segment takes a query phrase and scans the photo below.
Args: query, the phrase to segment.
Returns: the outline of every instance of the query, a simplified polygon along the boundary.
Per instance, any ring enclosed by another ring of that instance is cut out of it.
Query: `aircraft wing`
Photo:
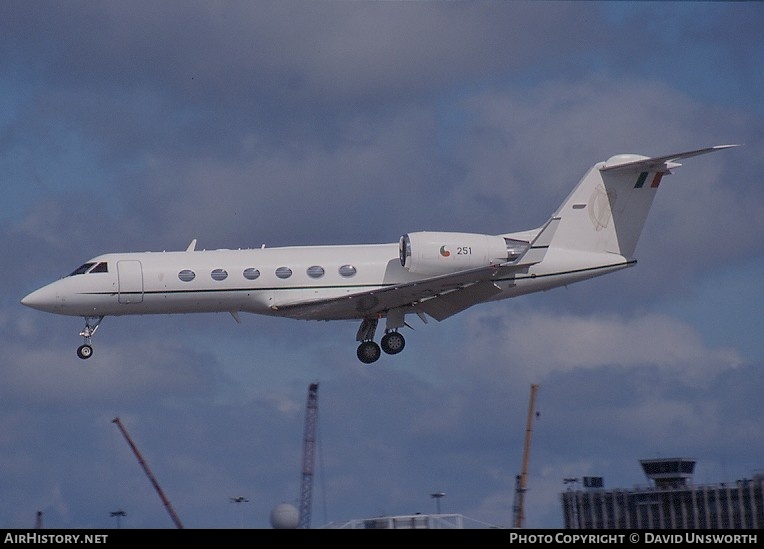
[[[502,267],[495,265],[393,285],[333,298],[282,305],[275,310],[276,314],[299,319],[317,319],[326,320],[353,319],[373,317],[395,308],[409,308],[412,312],[422,310],[435,318],[441,320],[484,300],[501,290],[491,281]]]
[[[274,310],[275,314],[298,319],[315,319],[328,320],[351,319],[374,317],[392,309],[403,308],[411,312],[424,312],[439,321],[443,320],[489,298],[502,290],[495,281],[510,277],[513,273],[523,270],[542,260],[560,220],[554,216],[542,228],[521,257],[511,262],[494,264],[481,267],[373,289],[339,297],[281,305]]]

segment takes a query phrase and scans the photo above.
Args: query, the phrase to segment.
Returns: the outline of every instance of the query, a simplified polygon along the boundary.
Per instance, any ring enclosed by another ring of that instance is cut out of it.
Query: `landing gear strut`
[[[77,350],[78,357],[84,360],[90,358],[93,353],[91,342],[91,338],[95,333],[100,323],[104,317],[102,316],[91,317],[85,316],[85,328],[79,333],[84,339],[84,343]]]
[[[381,354],[381,350],[378,344],[373,341],[378,322],[377,318],[367,318],[362,321],[356,336],[356,340],[361,342],[357,349],[357,356],[360,361],[366,364],[370,364],[378,360]]]
[[[379,344],[374,342],[374,337],[379,319],[373,318],[371,319],[364,319],[357,333],[356,340],[361,342],[357,350],[357,356],[360,361],[366,364],[371,364],[379,359],[382,351],[388,354],[393,355],[402,351],[405,346],[405,340],[402,334],[397,331],[397,328],[391,329],[387,329]]]

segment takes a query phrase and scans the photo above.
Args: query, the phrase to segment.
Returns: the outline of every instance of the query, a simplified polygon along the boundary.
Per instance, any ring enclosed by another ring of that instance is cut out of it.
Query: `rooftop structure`
[[[364,519],[356,519],[347,521],[331,523],[322,527],[326,529],[490,529],[498,527],[456,514],[441,514],[429,515],[417,513],[412,515],[387,516]]]
[[[692,478],[696,461],[688,458],[659,458],[639,460],[646,476],[655,484],[656,488],[666,489],[684,487]]]
[[[561,495],[565,528],[580,529],[632,529],[636,528],[685,529],[764,529],[764,474],[755,474],[752,479],[742,479],[732,483],[722,483],[711,485],[695,485],[691,482],[696,460],[686,458],[642,459],[640,463],[651,485],[630,490],[621,489],[605,490],[603,482],[585,484],[584,490],[569,489]]]

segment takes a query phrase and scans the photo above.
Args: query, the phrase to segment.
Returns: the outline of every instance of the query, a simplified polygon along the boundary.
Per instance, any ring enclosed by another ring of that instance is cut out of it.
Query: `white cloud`
[[[524,373],[525,377],[542,378],[552,373],[577,369],[592,369],[613,365],[625,368],[644,365],[656,367],[672,377],[694,385],[701,384],[723,370],[737,367],[742,361],[735,349],[720,349],[708,348],[696,330],[676,319],[660,313],[634,313],[624,316],[613,313],[599,313],[586,315],[512,308],[499,315],[496,309],[477,309],[465,318],[471,338],[479,349],[488,349],[491,355],[506,357],[512,361],[514,369]]]

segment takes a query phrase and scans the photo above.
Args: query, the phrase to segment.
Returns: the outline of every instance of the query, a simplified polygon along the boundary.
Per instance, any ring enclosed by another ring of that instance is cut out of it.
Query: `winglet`
[[[187,248],[186,251],[189,252],[195,251],[196,243],[197,243],[197,239],[193,239]]]

